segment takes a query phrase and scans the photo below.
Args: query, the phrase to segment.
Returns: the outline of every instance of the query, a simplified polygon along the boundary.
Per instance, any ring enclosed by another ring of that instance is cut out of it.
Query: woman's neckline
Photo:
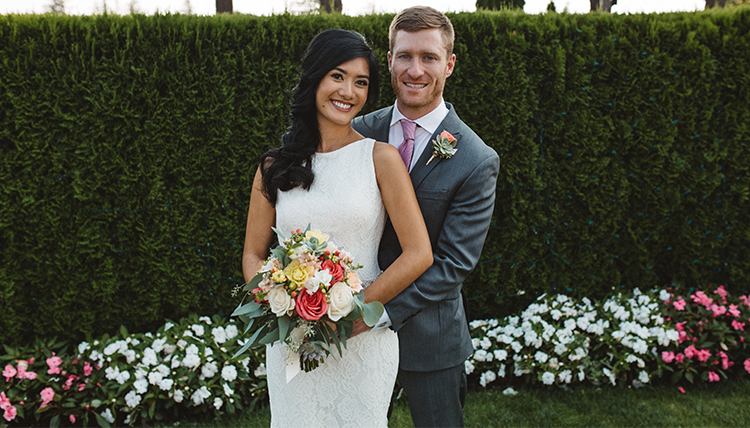
[[[331,151],[323,152],[317,151],[316,150],[315,155],[326,155],[336,153],[348,147],[358,143],[367,139],[368,138],[361,138],[359,139],[351,142],[337,148],[337,149]]]

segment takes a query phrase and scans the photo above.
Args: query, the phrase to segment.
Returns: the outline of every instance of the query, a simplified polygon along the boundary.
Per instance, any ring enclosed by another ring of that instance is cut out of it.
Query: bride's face
[[[367,100],[369,81],[369,68],[365,58],[357,58],[339,65],[327,73],[319,83],[316,94],[316,103],[318,115],[318,121],[320,125],[332,124],[341,125],[348,125],[351,121],[361,110]]]

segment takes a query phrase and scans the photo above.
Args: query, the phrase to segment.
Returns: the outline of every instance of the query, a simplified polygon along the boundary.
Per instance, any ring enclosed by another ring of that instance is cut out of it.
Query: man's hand
[[[353,321],[353,331],[350,337],[348,338],[351,338],[358,335],[358,334],[366,332],[372,329],[373,328],[366,325],[363,319],[364,318],[359,318]]]

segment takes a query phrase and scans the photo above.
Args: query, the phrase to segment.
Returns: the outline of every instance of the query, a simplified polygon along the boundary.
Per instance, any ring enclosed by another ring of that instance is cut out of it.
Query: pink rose
[[[741,323],[735,320],[733,320],[731,324],[734,329],[740,331],[744,331],[744,329],[745,323]]]
[[[718,374],[714,372],[709,372],[708,374],[708,378],[709,382],[718,382],[720,379]]]
[[[335,283],[343,281],[344,273],[344,268],[339,264],[333,263],[331,260],[327,259],[321,263],[321,270],[327,270],[333,276],[335,280],[331,283]]]
[[[706,349],[701,349],[703,350],[698,350],[695,354],[700,362],[706,362],[709,358],[711,355],[710,351]]]
[[[76,419],[74,415],[70,415],[69,418],[70,422],[74,424],[76,420]]]
[[[744,367],[747,372],[750,373],[750,358],[749,358],[744,361]]]
[[[678,389],[681,393],[685,394],[686,392],[683,387],[678,387]]]
[[[675,301],[673,305],[676,310],[680,311],[684,310],[684,309],[686,305],[686,301],[680,296],[677,301]]]
[[[328,305],[325,294],[320,290],[319,290],[311,294],[307,292],[300,292],[295,299],[295,311],[304,319],[310,321],[314,321],[319,319],[328,312]]]
[[[0,409],[5,410],[9,407],[11,406],[10,399],[6,396],[5,392],[1,392],[0,395]]]
[[[743,295],[738,298],[742,301],[742,304],[746,306],[750,306],[750,299],[748,299],[748,296]]]
[[[682,363],[684,361],[685,355],[681,353],[679,353],[675,355],[675,359],[678,363]]]
[[[88,361],[84,363],[84,374],[85,376],[89,376],[91,375],[93,370],[92,367]]]
[[[662,358],[665,363],[671,363],[675,358],[674,352],[670,352],[664,351],[662,353]]]

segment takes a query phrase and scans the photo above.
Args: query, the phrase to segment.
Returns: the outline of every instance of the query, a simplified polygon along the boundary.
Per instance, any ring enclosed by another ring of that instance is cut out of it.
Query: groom
[[[419,278],[398,296],[385,305],[386,312],[376,328],[388,326],[398,332],[400,348],[399,382],[407,396],[413,421],[417,427],[464,426],[462,409],[466,392],[465,360],[473,352],[461,284],[477,264],[493,213],[499,158],[457,115],[452,105],[444,101],[442,97],[445,81],[453,72],[456,58],[453,52],[454,34],[451,22],[444,14],[430,7],[417,6],[405,9],[394,17],[389,30],[388,64],[393,88],[397,96],[395,105],[355,119],[352,126],[363,135],[398,147],[407,166],[430,237],[435,263]],[[401,249],[393,228],[388,221],[380,246],[379,261],[381,269],[385,269],[400,255]],[[444,130],[457,140],[454,154],[447,158],[433,157],[432,141],[438,139]]]

